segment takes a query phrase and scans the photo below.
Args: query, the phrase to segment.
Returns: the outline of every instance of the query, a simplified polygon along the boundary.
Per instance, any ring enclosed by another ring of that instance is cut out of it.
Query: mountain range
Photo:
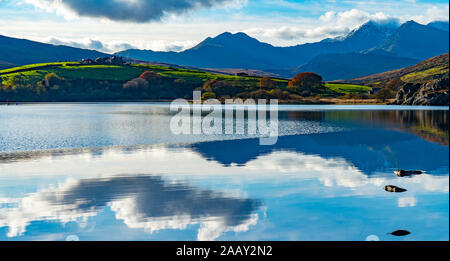
[[[291,77],[300,72],[312,71],[322,75],[325,80],[333,80],[358,77],[413,65],[422,60],[448,52],[449,37],[448,30],[448,22],[435,22],[425,25],[410,21],[400,25],[393,23],[378,23],[370,21],[350,32],[347,36],[323,40],[319,42],[286,47],[278,47],[263,43],[243,33],[224,33],[212,38],[208,38],[193,48],[180,52],[157,52],[149,50],[132,49],[116,53],[117,55],[141,60],[165,62],[204,68],[236,68],[261,70],[277,74],[284,77]]]
[[[400,25],[395,23],[380,23],[369,21],[345,36],[341,37],[325,39],[319,42],[310,43],[287,47],[279,47],[258,41],[244,33],[223,33],[213,38],[209,37],[194,47],[180,52],[158,52],[150,50],[129,49],[115,54],[131,59],[174,64],[202,68],[223,69],[227,68],[260,70],[278,75],[282,77],[291,77],[299,72],[308,71],[313,71],[323,76],[324,80],[332,80],[354,78],[400,68],[416,64],[421,60],[448,52],[449,37],[448,28],[448,22],[437,21],[424,25],[411,21]],[[0,69],[19,65],[70,60],[78,60],[89,58],[103,57],[109,55],[96,51],[64,46],[51,45],[22,39],[0,36]]]

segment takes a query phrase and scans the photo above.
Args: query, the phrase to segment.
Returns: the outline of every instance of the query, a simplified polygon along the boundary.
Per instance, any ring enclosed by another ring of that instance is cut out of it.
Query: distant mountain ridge
[[[308,63],[295,69],[291,74],[294,75],[299,72],[303,72],[308,71],[317,73],[322,76],[325,81],[354,78],[363,75],[373,74],[382,71],[387,71],[408,66],[419,62],[419,60],[409,58],[397,57],[382,54],[366,53],[368,54],[360,53],[346,53],[344,54],[323,54],[319,55]]]
[[[237,68],[235,67],[257,69],[284,66],[286,56],[283,48],[273,46],[269,44],[260,42],[243,33],[232,34],[227,32],[219,35],[213,38],[207,38],[193,48],[180,52],[157,52],[149,50],[143,50],[133,49],[116,53],[118,55],[129,58],[152,61],[162,61],[175,64],[206,68]],[[270,53],[277,56],[268,57],[266,53]]]
[[[88,58],[92,59],[94,58],[108,56],[107,54],[93,50],[89,50],[67,46],[47,44],[23,39],[8,37],[0,35],[0,68],[5,68],[28,64],[38,63],[55,62],[69,60],[79,60]]]
[[[433,21],[435,22],[431,22],[428,24],[427,25],[435,28],[438,29],[446,31],[449,31],[449,22],[447,21]]]
[[[286,48],[294,52],[298,52],[303,53],[307,60],[302,62],[305,63],[314,58],[318,55],[326,53],[348,53],[359,52],[367,50],[384,42],[393,34],[398,27],[392,24],[383,25],[370,21],[366,23],[350,32],[346,37],[339,37],[332,39],[326,39],[316,43],[309,43]],[[296,65],[298,66],[303,64],[301,63]]]
[[[144,60],[166,62],[197,67],[220,68],[247,68],[271,71],[271,69],[292,69],[307,62],[320,54],[327,53],[336,53],[357,52],[365,50],[383,42],[396,29],[391,26],[382,26],[372,22],[368,22],[352,32],[345,37],[332,39],[326,39],[319,42],[299,45],[288,47],[276,47],[267,43],[263,43],[241,32],[233,34],[228,32],[219,35],[213,38],[208,37],[196,46],[190,49],[180,52],[157,52],[149,50],[130,49],[116,53],[118,55],[129,58]]]
[[[286,47],[278,47],[263,43],[243,33],[224,33],[212,38],[206,39],[193,48],[180,52],[156,52],[148,50],[139,50],[135,49],[118,52],[117,55],[143,60],[165,62],[204,68],[236,68],[261,70],[277,74],[284,77],[291,77],[301,71],[313,71],[318,73],[328,80],[343,79],[368,75],[412,65],[424,59],[448,52],[449,36],[445,29],[448,22],[439,21],[424,25],[409,21],[401,25],[393,23],[378,23],[370,21],[352,31],[347,36],[330,39],[325,39],[319,42]],[[324,55],[331,56],[327,59]]]
[[[441,30],[429,25],[422,25],[412,21],[408,21],[399,27],[391,37],[378,46],[369,51],[375,53],[422,60],[448,52],[449,40],[449,36],[448,31]]]

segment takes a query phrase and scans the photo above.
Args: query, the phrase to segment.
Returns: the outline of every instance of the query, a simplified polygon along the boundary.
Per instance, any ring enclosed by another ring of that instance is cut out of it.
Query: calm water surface
[[[280,106],[279,139],[274,146],[260,146],[257,136],[243,135],[173,135],[168,127],[171,117],[167,104],[123,103],[104,104],[41,104],[14,106],[0,106],[0,240],[63,240],[75,238],[81,240],[364,240],[372,234],[383,240],[449,240],[449,112],[447,107],[353,106]],[[424,174],[411,177],[397,177],[392,172],[398,168],[423,170]],[[383,190],[385,185],[394,185],[407,189],[405,193],[389,193]],[[403,238],[387,234],[399,229],[409,230],[411,234]]]

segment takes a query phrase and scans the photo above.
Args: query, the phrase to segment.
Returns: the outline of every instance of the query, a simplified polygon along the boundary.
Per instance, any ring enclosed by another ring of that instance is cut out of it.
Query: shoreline
[[[413,110],[419,109],[428,110],[449,110],[450,108],[448,105],[403,105],[388,103],[375,103],[365,102],[367,103],[360,102],[342,101],[344,102],[330,103],[301,103],[279,102],[278,105],[281,106],[309,106],[316,107],[314,106],[345,107],[353,106],[357,107],[361,106],[362,107],[366,106],[375,107],[383,107],[388,106],[394,108],[402,108],[407,109],[409,108]],[[120,100],[116,101],[37,101],[15,102],[11,102],[7,104],[6,102],[0,102],[0,107],[4,106],[7,107],[11,106],[32,105],[48,105],[81,104],[115,104],[119,103],[132,104],[152,104],[171,105],[172,100]],[[188,100],[189,104],[193,102]],[[221,105],[225,105],[223,102]]]

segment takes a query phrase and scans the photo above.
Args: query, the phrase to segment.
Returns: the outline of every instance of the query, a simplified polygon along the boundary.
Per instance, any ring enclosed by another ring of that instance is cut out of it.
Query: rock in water
[[[398,193],[407,191],[406,189],[400,188],[396,186],[392,185],[386,185],[385,188],[386,191],[391,192],[396,192]]]
[[[402,177],[414,175],[421,175],[423,172],[419,170],[412,171],[404,170],[395,170],[394,172],[397,176]]]
[[[395,236],[405,236],[410,234],[410,232],[406,230],[397,230],[391,233],[389,233]]]

